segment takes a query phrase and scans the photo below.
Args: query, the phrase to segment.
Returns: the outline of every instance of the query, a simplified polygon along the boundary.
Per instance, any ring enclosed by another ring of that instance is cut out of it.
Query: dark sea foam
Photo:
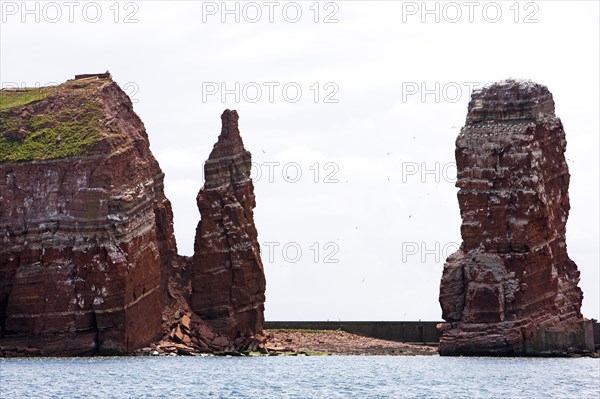
[[[0,397],[9,399],[30,398],[304,398],[530,398],[600,398],[600,360],[588,358],[566,359],[506,358],[443,358],[436,356],[399,357],[381,356],[328,356],[324,357],[264,357],[260,358],[188,357],[134,357],[59,359],[0,359]]]

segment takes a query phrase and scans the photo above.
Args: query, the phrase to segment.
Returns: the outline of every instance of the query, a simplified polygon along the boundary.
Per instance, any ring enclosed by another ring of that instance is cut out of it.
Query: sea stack
[[[201,216],[196,233],[195,250],[192,262],[192,291],[190,303],[193,311],[219,334],[232,340],[241,337],[249,337],[262,331],[264,319],[265,278],[253,215],[255,204],[254,190],[251,176],[251,154],[244,147],[238,127],[238,113],[234,110],[225,110],[221,117],[222,127],[220,136],[204,166],[205,182],[196,199]]]
[[[79,76],[58,86],[42,88],[1,90],[0,98],[0,346],[6,356],[31,354],[54,355],[125,354],[158,339],[163,335],[161,315],[161,268],[169,268],[175,260],[177,251],[173,231],[171,206],[163,192],[163,173],[151,152],[143,123],[133,110],[131,101],[107,73]]]
[[[547,87],[530,81],[505,80],[474,91],[468,109],[467,120],[456,141],[456,151],[458,197],[462,221],[461,232],[463,241],[460,249],[449,257],[444,267],[439,298],[446,323],[440,324],[440,355],[562,355],[574,352],[593,352],[592,323],[582,317],[580,312],[583,295],[578,285],[579,275],[576,264],[568,257],[565,237],[568,214],[570,209],[568,191],[570,177],[565,159],[566,140],[561,120],[555,116],[553,98]]]

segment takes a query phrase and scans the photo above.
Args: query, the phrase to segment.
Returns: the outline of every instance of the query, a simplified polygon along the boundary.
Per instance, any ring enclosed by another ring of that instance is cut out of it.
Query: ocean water
[[[320,357],[259,357],[253,358],[227,357],[143,357],[24,359],[0,359],[0,397],[9,399],[30,398],[248,398],[508,398],[559,398],[596,399],[600,397],[600,359],[582,358],[571,359],[505,358],[450,358],[434,356],[324,356]]]

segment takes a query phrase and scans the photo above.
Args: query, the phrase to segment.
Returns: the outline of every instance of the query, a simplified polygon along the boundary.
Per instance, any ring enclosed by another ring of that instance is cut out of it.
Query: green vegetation
[[[15,108],[37,101],[44,99],[56,89],[53,87],[44,87],[40,88],[12,89],[0,90],[0,111],[6,111]]]
[[[13,93],[2,100],[2,106],[0,110],[0,162],[15,162],[37,160],[45,160],[82,155],[101,141],[99,120],[102,116],[102,105],[98,101],[87,98],[81,98],[81,102],[71,101],[68,107],[61,108],[50,113],[29,115],[12,112],[15,108],[40,99],[40,89],[34,89],[35,93],[22,92],[18,94]],[[47,96],[57,88],[48,88]],[[2,97],[7,92],[3,90]]]
[[[304,353],[306,354],[304,355],[309,356],[328,356],[331,354],[327,352],[317,351],[309,351]]]

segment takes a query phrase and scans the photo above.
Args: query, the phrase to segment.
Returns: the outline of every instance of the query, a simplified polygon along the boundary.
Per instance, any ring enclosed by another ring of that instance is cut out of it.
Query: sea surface
[[[157,357],[68,358],[22,359],[0,359],[0,397],[4,399],[35,398],[294,398],[526,398],[561,398],[596,399],[600,397],[600,359],[582,358],[541,359],[537,358],[451,358],[434,356],[322,356],[316,357]]]

